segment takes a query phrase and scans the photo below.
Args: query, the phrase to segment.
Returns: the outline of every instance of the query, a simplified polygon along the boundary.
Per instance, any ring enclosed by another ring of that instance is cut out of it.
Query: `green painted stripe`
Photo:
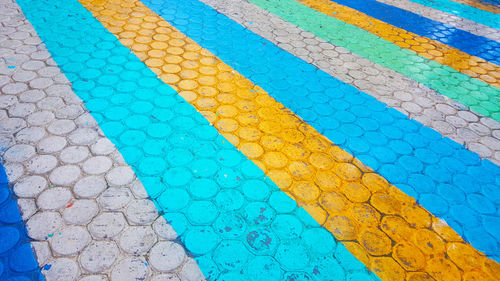
[[[400,73],[425,85],[448,97],[468,106],[477,113],[500,121],[500,89],[448,67],[404,49],[367,31],[324,14],[301,4],[293,0],[248,0],[252,3],[311,33],[329,42],[343,47],[376,63]]]

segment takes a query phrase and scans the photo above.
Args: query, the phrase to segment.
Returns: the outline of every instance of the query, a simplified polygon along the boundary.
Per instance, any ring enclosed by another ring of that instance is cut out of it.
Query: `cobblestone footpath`
[[[350,52],[344,48],[327,42],[248,2],[240,0],[202,0],[207,4],[266,39],[276,44],[281,48],[310,63],[337,78],[356,87],[417,121],[438,131],[444,136],[448,137],[477,153],[482,157],[500,164],[500,123],[492,119],[477,114],[455,101],[439,94],[425,86],[394,71],[377,64]]]
[[[289,113],[281,112],[281,105],[266,100],[267,94],[251,84],[225,65],[210,59],[211,54],[196,47],[168,24],[149,12],[139,1],[117,1],[110,4],[82,1],[106,27],[120,38],[122,43],[127,46],[162,78],[166,82],[180,90],[180,94],[192,103],[199,110],[234,144],[263,170],[298,202],[301,202],[317,221],[321,223],[346,245],[356,248],[361,252],[349,248],[355,255],[383,278],[400,278],[406,275],[405,271],[397,266],[392,259],[377,259],[377,253],[391,251],[386,248],[372,252],[375,243],[384,248],[388,244],[383,235],[363,236],[368,230],[357,230],[356,212],[342,203],[340,208],[325,206],[336,200],[325,195],[333,195],[330,191],[319,192],[312,184],[299,184],[315,176],[321,178],[319,170],[324,169],[329,170],[331,162],[346,160],[340,151],[330,152],[336,161],[328,157],[321,159],[327,162],[320,164],[315,157],[308,159],[303,158],[319,150],[325,153],[330,144],[326,139],[325,148],[310,146],[318,136],[306,126],[299,130],[287,120]],[[159,37],[150,37],[147,32],[130,25],[123,26],[123,22],[113,20],[115,14],[116,18],[133,17],[135,24],[140,24],[144,17],[148,23],[165,27],[162,31],[163,38],[173,38],[166,43]],[[340,176],[339,180],[356,180],[359,175],[351,164],[339,165],[328,171]],[[172,12],[163,16],[170,20],[173,15],[175,23],[184,30],[189,24],[184,20],[175,20],[184,16],[173,3],[167,2]],[[272,151],[281,148],[266,145],[265,135],[276,137],[284,144],[282,157]],[[193,2],[183,7],[194,19],[198,8],[205,9],[199,2]],[[404,206],[409,204],[420,210],[409,197],[397,198],[396,194],[384,193]],[[420,276],[435,276],[440,280],[443,276],[431,265]],[[166,48],[168,61],[164,62],[157,59],[159,48]],[[293,153],[289,145],[293,143],[305,151],[301,154]],[[413,250],[405,249],[409,251],[393,252],[393,258],[397,259]],[[347,241],[355,236],[352,232],[361,234],[360,240],[351,244]],[[355,202],[367,200],[351,198],[347,189],[341,193]],[[448,261],[430,260],[429,264],[436,262],[439,269]],[[169,60],[175,61],[180,64],[180,68],[170,68]],[[367,251],[357,248],[358,243],[366,243]],[[352,161],[367,173],[367,169],[356,160]],[[257,119],[247,124],[248,113]],[[452,270],[449,276],[457,277],[458,271]],[[373,188],[371,180],[364,183],[368,188]],[[194,79],[201,74],[199,86]],[[403,208],[403,217],[410,219],[404,213],[410,210]],[[373,259],[364,260],[362,256],[373,256]],[[219,18],[219,24],[226,26],[223,19]],[[221,94],[211,86],[218,85]],[[229,38],[221,39],[217,42],[228,42]],[[254,92],[256,104],[250,98]],[[364,229],[367,225],[360,223],[360,229]],[[244,128],[253,124],[255,128]],[[376,216],[377,212],[367,211]],[[401,242],[398,237],[390,237]],[[124,15],[125,10],[128,10],[128,16]],[[268,130],[271,123],[274,129]],[[412,264],[417,268],[423,265]],[[159,10],[161,6],[152,5]],[[197,61],[206,66],[202,68]],[[452,241],[457,238],[446,237]],[[187,43],[178,43],[177,39]],[[321,199],[317,204],[318,194]],[[483,274],[481,278],[489,278]],[[409,200],[404,203],[399,200]],[[217,99],[223,104],[218,104]],[[340,221],[349,222],[345,224]]]
[[[113,144],[106,138],[81,101],[71,89],[71,84],[60,71],[34,30],[13,1],[3,0],[0,7],[2,14],[1,22],[0,53],[4,61],[0,62],[0,86],[2,90],[0,97],[0,140],[1,155],[15,194],[19,197],[18,202],[39,265],[47,281],[152,280],[156,281],[195,280],[204,280],[193,260],[187,257],[183,247],[176,242],[177,234],[169,224],[162,218],[133,171],[125,162]]]
[[[355,156],[404,192],[418,199],[421,204],[442,218],[469,241],[490,255],[496,255],[498,241],[486,231],[482,231],[478,205],[467,199],[470,208],[457,202],[443,203],[452,200],[447,191],[439,190],[445,186],[457,186],[466,192],[463,196],[475,198],[477,194],[483,200],[492,200],[497,196],[487,197],[477,193],[480,185],[492,192],[498,184],[495,180],[500,172],[500,168],[487,160],[482,161],[474,154],[448,139],[443,139],[440,134],[413,121],[409,121],[398,111],[391,109],[349,85],[344,84],[301,60],[285,52],[266,40],[244,29],[199,1],[178,2],[166,0],[162,1],[142,1],[174,23],[176,28],[187,34],[262,87],[274,98],[282,103],[339,146]],[[187,92],[198,88],[205,92],[205,87],[192,80],[198,76],[185,77],[186,82],[168,68],[158,68],[164,63],[160,60],[148,59],[148,50],[157,48],[157,38],[145,38],[141,36],[135,41],[135,33],[121,28],[122,23],[113,21],[110,17],[101,17],[95,14],[117,34],[124,32],[123,43],[129,47],[162,77],[164,81]],[[198,100],[192,95],[192,101],[201,111],[216,110],[218,103],[211,98]],[[218,122],[218,117],[209,113],[208,117],[217,126],[230,126],[221,130],[235,134],[240,126],[234,122]],[[276,12],[292,17],[297,11],[282,8]],[[488,212],[495,218],[496,203],[486,204],[491,207]],[[255,116],[259,116],[257,107],[245,108]],[[209,80],[208,88],[218,85],[216,80]],[[301,15],[304,20],[319,14]],[[376,116],[367,123],[365,117]],[[241,85],[228,88],[237,91]],[[211,29],[200,29],[204,25],[211,26]],[[204,17],[217,14],[218,18]],[[208,93],[214,94],[218,91],[214,89]],[[324,89],[340,89],[331,92]],[[308,170],[313,167],[304,163]],[[422,195],[430,193],[432,198]],[[260,142],[259,134],[255,141]],[[145,43],[152,43],[151,48]],[[224,93],[229,90],[222,88]]]
[[[337,1],[356,10],[325,0],[38,0],[0,0],[0,156],[9,180],[3,178],[0,164],[0,280],[97,281],[313,281],[456,281],[496,281],[500,273],[500,113],[497,65],[486,62],[500,60],[491,40],[475,36],[487,29],[480,24],[467,26],[476,32],[457,31],[459,40],[451,41],[451,30],[436,22],[426,28],[405,26],[406,10],[390,7],[384,15],[382,1],[367,1],[374,9],[364,16],[365,8],[353,2]],[[453,44],[467,51],[479,51],[485,61],[448,46]],[[457,69],[460,64],[468,64],[471,71]],[[431,5],[456,5],[440,0]],[[442,43],[423,38],[436,35]],[[436,53],[420,49],[432,45]],[[404,43],[388,37],[402,36]],[[471,14],[471,7],[458,11]],[[376,18],[398,26],[392,27]]]
[[[457,28],[467,31],[471,33],[491,39],[496,41],[500,41],[500,35],[497,30],[488,26],[451,14],[447,13],[416,3],[406,0],[378,0],[378,2],[385,3],[392,6],[398,7],[405,10],[415,13],[427,18],[444,23]],[[472,0],[473,3],[478,1]]]

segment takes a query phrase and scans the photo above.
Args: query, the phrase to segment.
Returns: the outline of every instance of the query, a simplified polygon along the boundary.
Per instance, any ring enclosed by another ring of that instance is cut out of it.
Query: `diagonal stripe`
[[[445,12],[459,16],[494,28],[500,28],[500,15],[496,14],[491,11],[480,9],[460,3],[454,1],[444,0],[410,0],[410,1]],[[493,6],[480,5],[484,8],[489,7],[495,7]],[[493,8],[488,10],[494,10]],[[498,8],[497,11],[498,14]]]
[[[212,69],[218,68],[234,74],[216,76],[223,81],[212,80],[209,85],[217,85],[222,94],[212,87],[192,87],[196,81],[210,81],[203,77],[206,72],[192,73],[192,78],[186,77],[187,71],[197,71],[196,62],[188,60],[179,60],[181,66],[173,73],[180,73],[175,82],[169,81],[182,90],[181,94],[207,116],[220,131],[225,131],[229,140],[238,145],[240,149],[262,167],[269,167],[268,174],[283,188],[288,191],[312,213],[316,219],[324,223],[327,217],[320,205],[328,210],[330,217],[326,224],[341,240],[353,240],[360,228],[379,223],[377,219],[367,221],[361,218],[365,216],[376,218],[378,211],[364,203],[360,210],[356,208],[364,200],[354,199],[361,190],[369,191],[368,187],[385,198],[393,198],[392,204],[399,201],[404,213],[409,211],[419,218],[415,210],[426,212],[414,203],[412,199],[392,188],[382,179],[369,172],[362,173],[355,165],[343,161],[360,164],[347,154],[337,149],[308,126],[300,122],[258,88],[218,60],[211,61]],[[83,2],[109,29],[116,31],[117,36],[122,37],[122,42],[134,50],[156,71],[161,66],[160,75],[166,80],[172,79],[171,67],[167,64],[157,65],[158,61],[151,54],[155,54],[160,46],[154,47],[154,43],[160,43],[153,33],[149,36],[139,36],[128,31],[118,31],[122,25],[106,15],[114,14],[113,6],[106,10],[96,2]],[[387,252],[387,237],[381,232],[372,228],[361,230],[359,239],[365,243],[364,248],[355,242],[346,243],[350,248],[357,253],[357,257],[368,257],[375,251]],[[391,276],[404,277],[405,273],[393,260],[372,256],[372,266],[387,277]],[[203,50],[192,48],[192,54],[183,53],[184,57],[196,58],[209,54]],[[175,29],[165,33],[166,37],[190,41],[184,38]],[[409,249],[415,249],[413,244],[404,245],[409,247],[402,250],[400,254],[414,254]],[[315,175],[317,184],[324,188],[323,193],[314,185],[308,183]],[[232,109],[223,104],[231,99],[239,107]],[[260,129],[240,128],[236,120],[243,124],[252,125]],[[426,269],[434,275],[439,274],[433,264]],[[281,156],[274,149],[285,146],[284,152],[288,154]],[[135,17],[150,18],[156,15],[136,13]],[[441,265],[451,265],[439,257],[436,261]],[[271,137],[262,143],[256,141],[261,136]],[[161,49],[169,50],[175,46],[169,46],[169,40]],[[362,190],[349,189],[353,186],[351,181],[358,182],[356,186]],[[346,224],[335,222],[344,218],[351,223]],[[440,229],[440,221],[435,219],[435,228]],[[278,129],[283,126],[288,129],[282,132]],[[367,245],[379,242],[375,248]],[[146,12],[137,1],[140,11]],[[323,169],[327,170],[324,175],[319,176]],[[389,202],[380,202],[379,208]],[[448,234],[440,233],[454,241]],[[452,273],[446,272],[452,275],[458,272],[452,269]],[[328,176],[330,168],[335,171]],[[293,161],[287,165],[287,158]],[[362,258],[364,262],[370,262],[366,258]],[[310,154],[309,160],[303,158]],[[251,102],[248,98],[252,98],[256,103]],[[141,42],[148,42],[147,47]],[[135,28],[129,25],[128,30]],[[412,220],[407,213],[406,218]],[[430,215],[425,219],[433,219]],[[293,176],[287,176],[290,171]],[[161,26],[169,27],[166,23]],[[199,56],[194,55],[198,50]],[[119,17],[126,18],[125,14]]]
[[[161,11],[175,23],[176,27],[192,36],[216,52],[225,61],[231,62],[235,67],[266,88],[270,94],[307,121],[311,125],[322,130],[326,136],[342,147],[354,152],[359,158],[409,194],[417,196],[436,191],[436,187],[445,183],[453,184],[468,192],[486,184],[494,184],[494,178],[500,172],[500,168],[488,161],[482,161],[474,154],[446,139],[441,139],[438,133],[427,128],[420,129],[420,124],[410,122],[399,112],[387,110],[383,104],[373,101],[371,97],[361,94],[354,88],[344,84],[274,46],[269,42],[254,35],[221,15],[216,22],[206,19],[201,15],[213,13],[213,10],[197,1],[179,3],[168,1],[162,1],[152,7]],[[491,254],[497,253],[498,242],[483,229],[475,218],[477,211],[453,201],[450,210],[444,210],[442,205],[433,200],[422,200],[423,205],[435,211],[476,246]],[[487,177],[481,179],[484,183],[478,182],[478,178],[462,174],[468,170],[462,166],[476,166]],[[199,23],[222,29],[222,32],[201,29]],[[378,125],[366,126],[365,117],[370,117]],[[470,220],[462,220],[463,212],[473,215]],[[397,140],[402,139],[411,149],[404,149]],[[322,94],[312,102],[312,98],[326,90],[326,94]],[[446,195],[439,195],[443,201],[447,200]],[[429,182],[423,186],[421,181]],[[244,42],[236,38],[245,38]],[[431,147],[423,148],[432,143]]]
[[[414,52],[421,56],[435,61],[443,65],[447,65],[456,70],[500,88],[500,67],[494,64],[477,57],[472,56],[457,49],[449,46],[438,41],[426,38],[371,17],[356,10],[340,5],[328,0],[299,0],[298,2],[315,9],[327,15],[331,15],[338,19],[363,29],[400,47]]]
[[[403,9],[436,21],[441,22],[447,25],[452,26],[456,28],[461,29],[476,35],[485,37],[495,41],[500,42],[500,35],[497,31],[497,29],[492,28],[458,16],[440,11],[429,7],[412,2],[409,0],[376,0],[379,2],[383,3]]]
[[[267,281],[290,280],[326,280],[331,277],[337,280],[378,280],[340,244],[336,244],[331,234],[322,228],[301,208],[283,192],[249,160],[217,133],[199,113],[159,79],[76,1],[41,1],[34,3],[28,0],[19,0],[20,4],[61,67],[72,81],[75,93],[81,96],[106,135],[114,142],[128,163],[132,164],[138,176],[158,208],[173,225],[190,254],[194,256],[208,280],[263,280]],[[133,2],[107,1],[106,6],[111,8],[101,13],[129,22],[121,26],[145,36],[136,36],[141,41],[153,36],[161,43],[170,52],[184,52],[184,56],[200,53],[201,49],[181,34],[170,29],[159,17],[145,15],[145,6],[135,6]],[[204,50],[199,62],[209,63],[204,69],[208,70],[216,58]],[[167,271],[175,262],[166,258],[164,264],[150,262],[146,266],[159,266],[158,270]],[[200,280],[198,276],[188,275],[189,269],[178,274],[185,280]],[[231,73],[222,68],[218,74],[227,76]],[[183,66],[194,66],[186,60]],[[112,272],[111,279],[117,279]]]
[[[157,4],[151,3],[151,7],[160,11],[168,18],[172,20],[181,31],[185,32],[215,52],[224,60],[265,88],[276,99],[295,112],[307,122],[320,130],[338,145],[355,153],[359,158],[407,193],[417,197],[431,192],[442,200],[421,200],[425,207],[436,212],[475,245],[493,255],[497,254],[498,243],[481,224],[476,218],[486,215],[479,215],[475,209],[457,202],[451,202],[449,210],[444,202],[448,200],[447,191],[440,193],[436,191],[436,187],[452,184],[467,192],[467,197],[472,196],[471,191],[478,191],[478,186],[495,185],[494,179],[500,172],[500,168],[488,161],[480,161],[476,155],[447,139],[442,139],[438,133],[408,120],[400,113],[386,108],[365,94],[332,78],[322,71],[318,71],[306,63],[294,57],[231,21],[221,15],[217,15],[217,21],[207,19],[202,15],[215,14],[213,10],[197,1],[181,2],[162,1]],[[473,172],[480,171],[488,177],[479,179],[473,176]],[[201,25],[212,26],[220,31],[216,32],[206,29],[199,30]],[[463,213],[471,215],[469,220],[463,220]],[[367,117],[371,117],[369,124],[365,123]],[[492,203],[487,206],[494,206],[499,203]]]
[[[490,160],[500,166],[500,139],[496,137],[495,130],[500,129],[500,123],[486,117],[478,117],[472,111],[426,87],[394,71],[390,70],[358,56],[341,47],[327,42],[285,21],[277,16],[243,0],[201,0],[206,4],[262,37],[270,41],[274,44],[344,82],[354,86],[383,102],[413,119],[439,132],[444,136],[464,144],[469,150],[479,154],[482,158]],[[479,126],[478,122],[488,126],[484,132],[491,129],[489,135],[476,138],[463,138],[465,132],[475,132]],[[300,42],[307,42],[308,46],[306,53]],[[460,116],[472,116],[473,118],[464,119]],[[464,121],[460,123],[456,122],[457,118]],[[488,144],[485,140],[492,141]]]
[[[365,1],[355,0],[351,1],[345,0],[336,0],[335,2],[352,8],[367,14],[373,17],[398,27],[427,38],[439,41],[443,43],[461,50],[472,55],[482,58],[487,61],[500,65],[500,43],[486,38],[477,36],[468,32],[445,25],[439,22],[428,19],[402,9],[372,0],[363,0]]]
[[[451,0],[451,1],[474,7],[482,10],[487,11],[498,14],[500,13],[500,9],[498,6],[500,3],[496,0]]]
[[[401,49],[395,45],[370,33],[319,12],[292,0],[271,0],[267,1],[259,0],[251,0],[249,1],[308,31],[327,41],[341,46],[374,62],[399,72],[431,88],[448,97],[471,107],[471,109],[485,116],[490,117],[498,121],[500,120],[500,107],[497,102],[500,95],[500,90],[485,83],[458,72],[448,67],[427,59],[407,50]]]

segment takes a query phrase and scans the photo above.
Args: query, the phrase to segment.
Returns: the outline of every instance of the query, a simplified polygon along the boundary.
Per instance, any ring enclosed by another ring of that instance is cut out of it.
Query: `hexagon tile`
[[[0,199],[0,280],[95,281],[240,281],[331,281],[499,280],[500,271],[500,80],[496,6],[469,0],[406,0],[396,4],[390,1],[298,0],[0,0]],[[453,13],[456,20],[451,28],[444,13]],[[412,12],[416,4],[424,7],[422,15]]]
[[[43,280],[43,279],[33,252],[30,246],[30,242],[17,205],[15,197],[12,193],[5,171],[4,167],[0,164],[0,280],[8,280],[12,281],[17,280]]]

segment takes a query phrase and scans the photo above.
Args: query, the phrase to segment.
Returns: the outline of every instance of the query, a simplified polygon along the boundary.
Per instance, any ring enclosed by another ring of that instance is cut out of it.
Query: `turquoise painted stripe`
[[[459,16],[497,29],[500,29],[500,15],[487,11],[486,11],[457,2],[446,0],[409,0],[409,1],[433,8],[441,11]]]
[[[496,235],[499,229],[491,223],[500,219],[500,167],[487,160],[482,160],[474,153],[462,146],[400,113],[350,85],[346,84],[285,51],[197,0],[143,0],[142,2],[200,45],[209,50],[237,71],[254,82],[336,144],[356,156],[407,194],[417,199],[421,205],[438,217],[445,219],[447,223],[475,247],[500,261],[500,238]],[[311,15],[295,13],[297,17],[310,17]]]
[[[81,98],[108,138],[113,142],[136,173],[159,210],[175,229],[189,254],[195,258],[207,280],[380,280],[370,272],[308,214],[283,192],[260,170],[217,132],[198,111],[186,102],[170,87],[162,83],[155,74],[113,36],[75,0],[57,1],[41,1],[19,0],[18,2],[66,76],[71,80],[75,93]]]

